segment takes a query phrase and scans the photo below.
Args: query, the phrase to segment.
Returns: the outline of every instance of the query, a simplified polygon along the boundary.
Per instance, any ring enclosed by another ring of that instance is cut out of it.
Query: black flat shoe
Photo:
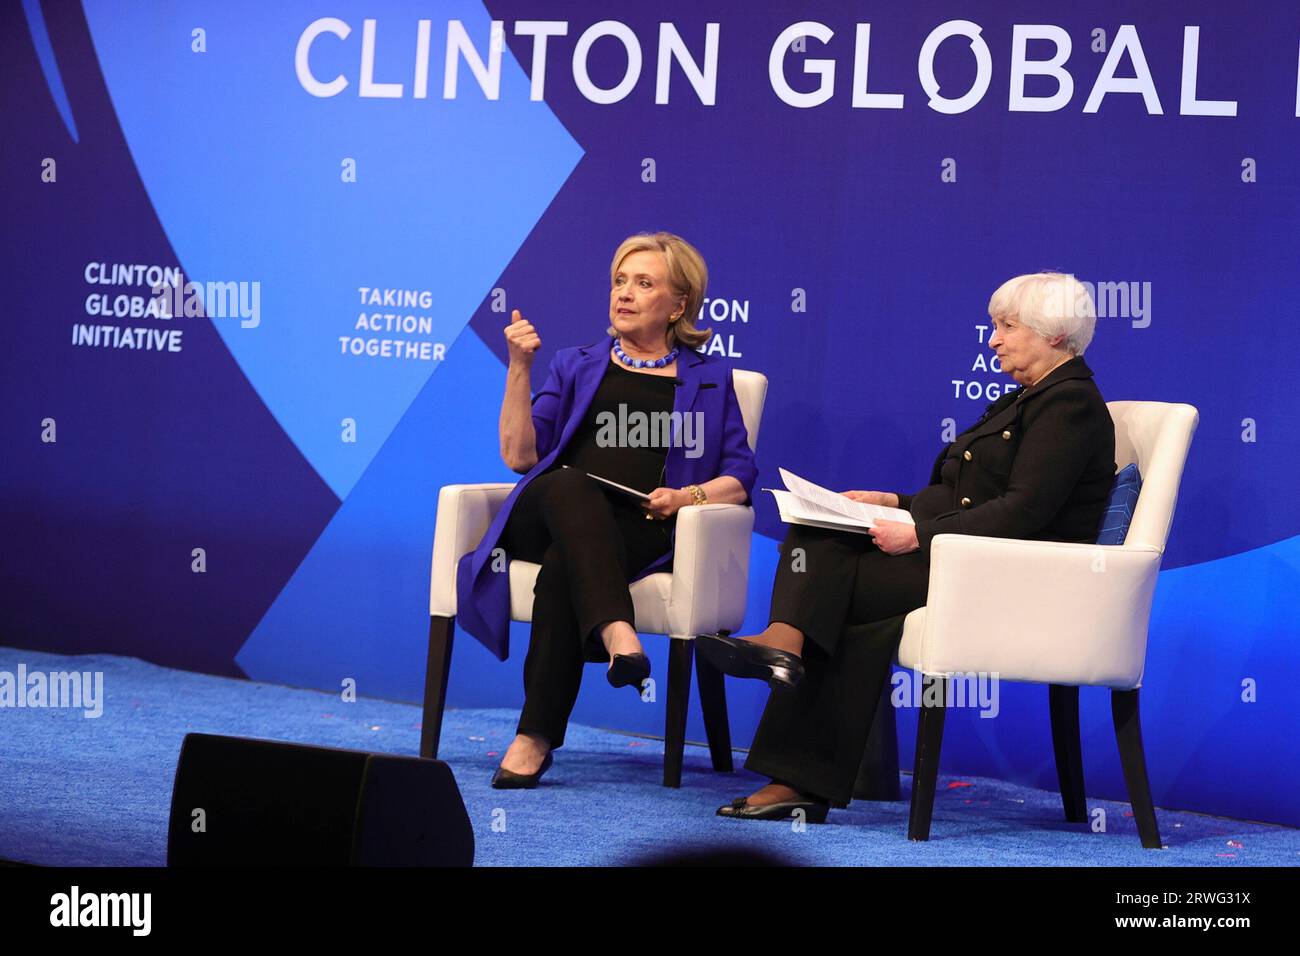
[[[643,653],[628,655],[614,655],[612,659],[612,665],[607,671],[607,681],[614,687],[633,686],[640,695],[642,685],[651,675],[651,666],[648,657]]]
[[[548,752],[538,770],[532,774],[519,774],[499,767],[492,779],[491,786],[495,789],[531,789],[536,788],[541,777],[551,766],[553,762],[552,754]]]
[[[695,639],[697,651],[716,669],[731,676],[765,680],[774,691],[786,691],[795,689],[804,676],[804,665],[798,656],[749,641],[715,635],[701,635]]]
[[[742,819],[773,820],[792,818],[797,811],[802,810],[807,823],[821,824],[825,822],[829,811],[829,801],[809,800],[788,801],[760,806],[750,806],[745,798],[737,798],[730,804],[719,808],[716,812],[717,816]]]

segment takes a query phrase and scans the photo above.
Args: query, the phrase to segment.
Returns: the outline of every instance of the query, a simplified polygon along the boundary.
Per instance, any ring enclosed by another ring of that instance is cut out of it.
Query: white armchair
[[[1161,843],[1148,780],[1139,720],[1138,695],[1143,675],[1150,611],[1188,450],[1199,416],[1192,405],[1128,401],[1107,403],[1115,424],[1117,467],[1137,462],[1143,484],[1126,540],[1118,546],[1045,542],[947,534],[933,538],[927,606],[907,614],[897,662],[921,674],[925,686],[918,728],[908,838],[927,841],[930,828],[949,679],[958,674],[983,673],[1009,680],[1049,684],[1049,705],[1056,762],[1066,820],[1087,821],[1078,717],[1078,686],[1104,686],[1112,689],[1112,714],[1125,779],[1143,847],[1159,848]],[[1016,606],[992,598],[1006,593],[1007,582],[1015,582]]]
[[[680,787],[694,636],[707,633],[731,633],[741,625],[745,612],[750,544],[754,518],[752,507],[724,504],[685,507],[678,512],[672,572],[653,573],[630,586],[637,632],[667,635],[671,643],[666,704],[664,786]],[[420,753],[422,757],[437,757],[456,615],[456,576],[458,559],[475,549],[514,484],[447,485],[440,490],[433,548],[430,605],[431,621]],[[733,770],[723,677],[700,658],[695,661],[713,768],[718,771]],[[766,377],[757,372],[734,370],[733,380],[751,450],[755,448],[768,384]],[[534,586],[541,565],[517,560],[510,562],[511,620],[531,622]]]

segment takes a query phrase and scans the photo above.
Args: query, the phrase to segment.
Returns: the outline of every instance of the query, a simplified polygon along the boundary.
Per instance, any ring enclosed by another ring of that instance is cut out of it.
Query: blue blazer
[[[496,548],[515,501],[531,480],[550,469],[582,424],[610,361],[610,341],[607,337],[592,345],[561,350],[553,356],[546,382],[533,398],[532,413],[539,462],[516,484],[476,550],[460,559],[457,575],[458,615],[462,626],[502,661],[509,656],[509,572],[491,570],[491,552]],[[671,447],[665,462],[665,486],[678,488],[728,474],[740,481],[749,497],[758,473],[728,366],[691,349],[682,349],[677,362],[677,379],[682,383],[675,391],[674,412],[702,412],[703,434],[699,457],[686,457],[686,447]],[[635,580],[671,567],[671,550],[640,573]]]

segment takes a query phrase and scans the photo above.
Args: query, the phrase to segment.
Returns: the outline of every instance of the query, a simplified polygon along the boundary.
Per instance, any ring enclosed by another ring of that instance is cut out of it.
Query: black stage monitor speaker
[[[183,739],[174,785],[168,840],[168,866],[472,866],[475,845],[472,826],[451,770],[443,761],[280,742],[192,733]]]

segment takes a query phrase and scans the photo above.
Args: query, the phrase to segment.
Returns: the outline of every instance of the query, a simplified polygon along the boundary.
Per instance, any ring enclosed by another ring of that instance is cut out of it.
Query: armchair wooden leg
[[[420,756],[424,758],[436,758],[438,754],[453,645],[455,617],[432,616],[430,621],[429,644],[425,683],[420,748]]]
[[[687,713],[690,693],[691,669],[694,646],[692,640],[670,639],[670,652],[665,721],[665,748],[663,784],[667,787],[680,788],[683,759]]]
[[[695,655],[695,663],[701,703],[713,769],[717,772],[730,772],[734,770],[725,691],[725,676],[700,655]]]
[[[1068,822],[1086,822],[1087,814],[1079,724],[1079,687],[1053,684],[1049,688],[1049,706],[1055,759],[1065,817]]]
[[[910,809],[908,838],[915,841],[928,841],[936,789],[948,684],[947,679],[925,675],[923,679],[922,706],[919,717]]]
[[[1162,845],[1150,789],[1140,725],[1138,689],[1124,691],[1112,690],[1112,716],[1124,775],[1134,817],[1143,847],[1149,849],[1160,849]]]
[[[857,800],[886,801],[897,801],[901,799],[899,771],[896,717],[891,698],[893,687],[892,682],[886,681],[877,705],[853,792],[853,798]]]

